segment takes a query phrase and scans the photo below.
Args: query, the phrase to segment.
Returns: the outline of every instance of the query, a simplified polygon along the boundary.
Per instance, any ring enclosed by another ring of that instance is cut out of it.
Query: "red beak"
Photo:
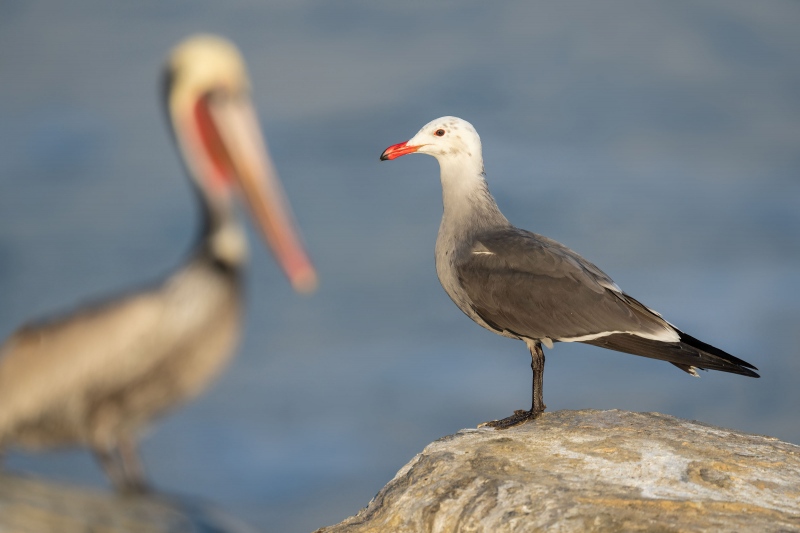
[[[381,154],[380,159],[382,161],[395,159],[401,156],[416,152],[421,146],[409,146],[407,141],[389,147]]]

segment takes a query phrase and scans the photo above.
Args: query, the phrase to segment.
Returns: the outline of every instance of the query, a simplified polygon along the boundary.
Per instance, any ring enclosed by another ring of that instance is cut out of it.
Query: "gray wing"
[[[678,336],[674,329],[657,314],[623,293],[610,278],[594,265],[566,247],[548,238],[515,228],[508,228],[477,236],[469,250],[463,250],[455,266],[460,284],[465,291],[475,312],[495,329],[531,339],[580,340],[617,332],[633,333],[655,339],[678,341]]]
[[[490,326],[502,333],[539,340],[584,342],[610,349],[670,362],[690,374],[697,375],[693,368],[718,370],[759,378],[754,366],[682,332],[667,322],[657,313],[621,291],[611,279],[594,265],[563,245],[545,237],[515,228],[509,228],[479,236],[467,250],[463,250],[456,267],[459,282],[469,298],[472,310]]]

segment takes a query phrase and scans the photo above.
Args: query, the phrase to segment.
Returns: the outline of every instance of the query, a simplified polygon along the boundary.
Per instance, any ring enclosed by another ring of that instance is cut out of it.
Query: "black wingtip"
[[[618,351],[665,361],[672,363],[682,370],[691,373],[688,368],[693,368],[726,372],[756,378],[761,377],[755,371],[756,367],[723,351],[676,330],[680,336],[680,340],[676,342],[662,342],[626,333],[614,334],[582,342]]]
[[[737,367],[733,373],[756,378],[760,378],[759,374],[753,371],[759,368],[722,350],[697,339],[677,329],[680,336],[680,341],[692,347],[720,358]]]

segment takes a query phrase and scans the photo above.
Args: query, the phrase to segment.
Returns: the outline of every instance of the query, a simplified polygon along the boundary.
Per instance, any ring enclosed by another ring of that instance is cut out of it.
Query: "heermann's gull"
[[[167,65],[164,96],[172,130],[203,207],[204,225],[195,249],[184,266],[153,287],[78,310],[57,319],[20,328],[0,349],[0,446],[50,447],[81,444],[90,447],[115,485],[121,490],[140,491],[146,487],[136,451],[136,438],[142,427],[177,405],[199,394],[233,354],[241,323],[241,269],[247,258],[247,242],[235,213],[234,196],[237,190],[245,197],[255,219],[295,289],[312,291],[317,276],[297,235],[279,180],[271,165],[249,96],[249,83],[243,58],[231,43],[215,36],[198,36],[185,41],[174,50]]]
[[[754,366],[679,330],[656,313],[625,293],[600,269],[565,246],[546,237],[512,226],[498,208],[486,185],[480,139],[472,124],[455,117],[443,117],[426,124],[411,140],[386,148],[380,160],[391,160],[410,153],[424,153],[435,157],[440,165],[444,209],[435,249],[437,275],[447,294],[464,313],[481,326],[503,336],[523,340],[532,354],[533,399],[530,411],[520,410],[508,418],[486,423],[495,428],[507,428],[537,417],[545,408],[542,393],[542,382],[545,359],[541,344],[551,348],[554,342],[581,342],[619,351],[670,362],[687,373],[698,376],[696,369],[709,369],[757,377]]]

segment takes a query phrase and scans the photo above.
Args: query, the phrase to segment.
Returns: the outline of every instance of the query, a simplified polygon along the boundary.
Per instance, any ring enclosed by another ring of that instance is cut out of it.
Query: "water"
[[[359,510],[425,443],[526,406],[529,398],[528,356],[523,344],[490,334],[465,319],[437,285],[432,252],[442,206],[436,161],[422,156],[381,164],[377,157],[386,146],[407,139],[432,118],[452,113],[471,121],[482,135],[489,185],[511,222],[562,241],[602,267],[625,289],[683,329],[760,367],[760,381],[714,372],[694,380],[667,364],[585,346],[560,345],[548,353],[546,401],[550,410],[588,408],[656,411],[800,442],[800,282],[800,31],[800,4],[782,1],[545,3],[425,2],[186,2],[115,5],[95,1],[55,2],[7,0],[0,5],[0,332],[3,338],[25,320],[155,278],[180,262],[194,234],[198,213],[163,123],[158,95],[159,70],[167,50],[186,35],[200,30],[218,32],[238,42],[249,62],[257,104],[275,161],[322,277],[320,291],[309,299],[294,295],[260,243],[253,246],[246,334],[236,361],[206,395],[157,424],[143,443],[143,457],[158,488],[208,500],[268,531],[300,532],[335,523]],[[9,456],[10,470],[103,487],[105,479],[85,451]]]

